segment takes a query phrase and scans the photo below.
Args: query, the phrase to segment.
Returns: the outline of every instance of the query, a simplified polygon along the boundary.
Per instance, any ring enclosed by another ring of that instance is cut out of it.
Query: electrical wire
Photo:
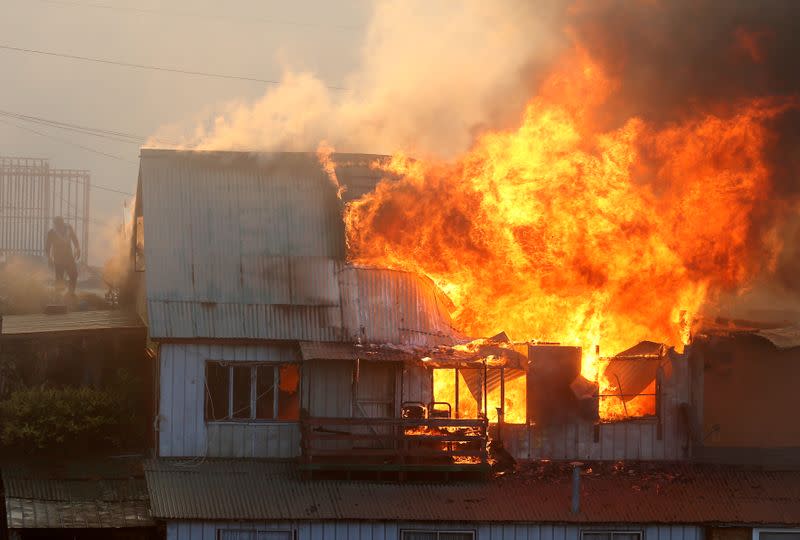
[[[253,77],[187,70],[178,68],[132,63],[114,60],[96,58],[55,52],[24,48],[5,44],[0,44],[0,49],[17,52],[64,58],[74,60],[126,67],[144,70],[150,70],[175,73],[193,76],[197,76],[211,78],[226,79],[280,85],[281,81],[264,79]],[[348,91],[343,87],[327,85],[328,89],[340,91]]]
[[[121,132],[89,127],[52,120],[40,117],[0,110],[0,117],[10,118],[40,125],[93,136],[126,143],[139,144],[144,143],[146,138],[142,136]]]
[[[18,129],[30,132],[46,138],[58,141],[68,145],[83,149],[83,150],[110,158],[121,161],[134,164],[138,164],[138,162],[123,157],[98,150],[91,147],[85,146],[64,138],[44,133],[40,131],[2,119],[0,119],[0,123],[13,126]]]
[[[116,193],[128,196],[134,196],[134,194],[129,192],[124,191],[100,185],[90,184],[90,189],[96,189]]]
[[[261,23],[301,27],[324,28],[331,28],[345,30],[356,30],[362,27],[355,25],[340,25],[323,24],[256,17],[241,17],[219,14],[208,14],[192,12],[150,9],[146,8],[123,6],[61,0],[39,0],[40,2],[54,5],[104,9],[113,11],[132,12],[159,16],[164,15],[183,18],[189,17],[213,20],[224,20],[236,22]]]

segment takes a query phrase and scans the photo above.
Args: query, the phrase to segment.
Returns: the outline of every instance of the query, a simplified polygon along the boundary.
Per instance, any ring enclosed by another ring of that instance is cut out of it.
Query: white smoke
[[[331,89],[313,73],[286,71],[280,86],[270,89],[255,103],[229,103],[182,135],[183,147],[210,150],[275,150],[314,151],[323,139],[340,151],[387,153],[402,151],[419,156],[447,156],[466,149],[481,130],[511,127],[516,123],[537,82],[536,75],[562,46],[561,25],[552,23],[559,11],[555,4],[517,0],[494,2],[467,0],[459,2],[428,2],[421,0],[392,0],[375,5],[362,50],[360,68],[345,78],[346,91]]]

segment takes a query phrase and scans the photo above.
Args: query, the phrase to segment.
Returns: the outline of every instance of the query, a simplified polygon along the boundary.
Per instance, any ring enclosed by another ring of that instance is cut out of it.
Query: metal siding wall
[[[657,421],[635,420],[624,422],[600,423],[599,428],[599,441],[594,442],[594,424],[588,421],[540,428],[519,425],[507,426],[504,431],[506,447],[516,459],[599,460],[660,460],[673,461],[687,458],[685,446],[688,434],[681,420],[679,406],[689,401],[689,373],[687,360],[681,359],[673,361],[672,376],[663,383],[662,439],[658,440]]]
[[[296,423],[252,424],[224,423],[205,424],[204,415],[205,364],[207,360],[291,362],[300,360],[292,347],[266,346],[252,346],[163,344],[160,349],[160,364],[161,370],[159,424],[159,457],[218,457],[289,458],[299,455],[299,427]]]
[[[304,363],[304,373],[308,381],[308,391],[304,397],[305,408],[309,411],[311,417],[350,417],[352,413],[352,387],[353,361],[337,361],[319,360]]]
[[[155,337],[240,337],[271,339],[338,339],[341,325],[338,315],[339,288],[335,274],[338,263],[344,259],[344,230],[340,203],[327,176],[323,173],[315,155],[275,155],[268,159],[199,154],[146,152],[141,161],[148,299],[151,313],[151,334]],[[266,324],[247,326],[258,317]]]
[[[341,309],[337,306],[305,306],[246,304],[203,304],[191,302],[148,300],[151,337],[170,338],[202,338],[235,339],[239,338],[276,340],[340,341],[341,331]]]
[[[660,525],[640,526],[628,524],[606,525],[498,524],[386,522],[364,522],[344,521],[312,522],[222,522],[183,521],[167,523],[167,539],[172,540],[217,540],[217,531],[227,529],[284,530],[297,530],[297,540],[400,540],[400,532],[405,529],[438,530],[476,530],[476,540],[580,540],[580,530],[620,530],[643,531],[643,540],[705,540],[702,527],[675,525]]]
[[[402,401],[416,401],[428,404],[433,400],[433,391],[432,370],[428,369],[423,366],[414,364],[405,364],[403,368],[402,395],[401,397]]]

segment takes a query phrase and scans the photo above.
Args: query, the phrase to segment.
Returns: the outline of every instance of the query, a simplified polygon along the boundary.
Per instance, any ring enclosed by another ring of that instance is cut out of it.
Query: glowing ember
[[[458,327],[471,336],[488,336],[504,330],[516,340],[539,339],[584,347],[582,373],[589,381],[598,378],[597,344],[605,355],[616,353],[645,338],[677,346],[687,341],[690,321],[704,303],[722,289],[745,285],[761,264],[773,262],[780,246],[770,231],[755,232],[750,222],[770,198],[769,172],[764,161],[766,122],[787,107],[767,100],[753,100],[714,114],[704,114],[658,129],[634,117],[609,132],[596,128],[606,100],[616,87],[585,54],[577,54],[547,80],[528,105],[517,131],[484,133],[469,152],[453,162],[413,161],[398,154],[385,168],[402,179],[380,184],[375,192],[351,204],[346,215],[350,253],[354,262],[420,272],[432,278],[458,306],[452,316]],[[506,387],[507,422],[517,414],[516,405],[524,402],[524,390]],[[619,399],[603,399],[601,417],[612,418],[619,414]],[[609,381],[599,380],[601,394],[615,391]],[[627,403],[628,408],[651,409],[650,404]]]

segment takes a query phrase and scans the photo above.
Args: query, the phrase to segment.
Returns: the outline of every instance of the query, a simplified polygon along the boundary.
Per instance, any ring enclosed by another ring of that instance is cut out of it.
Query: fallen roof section
[[[43,528],[71,529],[153,527],[154,523],[150,516],[147,490],[141,469],[141,462],[128,462],[79,464],[57,470],[46,466],[16,465],[4,467],[2,473],[5,496],[7,526],[12,529]]]
[[[391,362],[402,362],[413,361],[419,357],[407,351],[387,344],[379,345],[374,344],[366,345],[351,343],[327,342],[300,342],[301,357],[306,361],[313,360],[357,360]]]
[[[791,326],[789,327],[760,330],[755,334],[768,340],[779,349],[786,349],[800,346],[800,326]]]
[[[96,310],[92,311],[82,311],[59,314],[3,315],[2,332],[2,338],[30,337],[54,334],[62,335],[67,334],[81,335],[110,330],[145,332],[146,328],[137,314],[133,312],[117,310]]]
[[[590,464],[581,479],[581,509],[576,515],[571,512],[571,470],[568,464],[542,462],[525,467],[515,473],[484,483],[426,484],[394,484],[336,481],[307,481],[302,479],[293,464],[253,460],[209,460],[187,467],[180,460],[161,460],[146,462],[145,471],[154,517],[164,519],[241,520],[371,520],[505,522],[656,523],[717,523],[773,525],[800,525],[800,472],[773,472],[731,468],[654,464]]]

